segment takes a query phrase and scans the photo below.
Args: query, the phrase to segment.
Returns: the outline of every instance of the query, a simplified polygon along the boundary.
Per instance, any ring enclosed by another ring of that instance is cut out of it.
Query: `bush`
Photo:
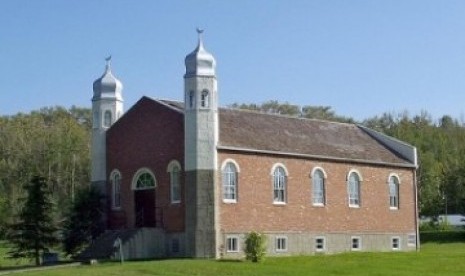
[[[442,243],[446,243],[465,242],[465,231],[461,230],[463,231],[424,231],[420,232],[420,242],[423,243],[431,242]]]
[[[266,252],[265,239],[265,235],[253,231],[249,233],[248,233],[246,237],[245,244],[246,244],[245,249],[246,259],[251,261],[254,262],[260,262],[264,257]]]

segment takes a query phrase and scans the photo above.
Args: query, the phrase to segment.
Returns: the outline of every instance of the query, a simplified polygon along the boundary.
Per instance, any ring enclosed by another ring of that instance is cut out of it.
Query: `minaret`
[[[185,57],[186,72],[184,76],[185,109],[185,156],[186,214],[187,254],[193,257],[208,258],[217,257],[216,244],[217,236],[216,217],[215,182],[217,171],[217,153],[216,148],[218,140],[218,107],[217,82],[215,69],[216,63],[214,57],[203,47],[202,30],[197,29],[198,35],[198,44],[195,50]]]
[[[91,158],[91,183],[100,190],[102,194],[106,195],[106,188],[105,190],[107,176],[106,173],[106,131],[114,122],[122,116],[123,112],[123,101],[122,94],[123,84],[111,73],[111,56],[106,59],[106,66],[104,74],[93,83],[92,113],[93,119],[92,135]]]

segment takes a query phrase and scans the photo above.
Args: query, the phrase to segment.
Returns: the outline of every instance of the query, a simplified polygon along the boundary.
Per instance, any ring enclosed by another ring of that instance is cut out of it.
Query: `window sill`
[[[237,202],[237,200],[225,199],[223,199],[223,203],[228,204],[236,204]]]
[[[395,211],[399,209],[398,207],[391,207],[388,209]]]
[[[178,205],[182,202],[180,200],[178,201],[171,201],[171,204],[174,205]]]
[[[122,209],[121,205],[120,207],[118,207],[112,206],[111,210],[114,211],[121,211]]]
[[[349,208],[353,208],[358,209],[360,208],[360,205],[350,205],[349,203]]]
[[[313,203],[312,206],[315,207],[321,208],[326,206],[324,205],[326,204],[320,203]]]
[[[273,205],[280,206],[284,206],[288,203],[284,202],[273,202]]]

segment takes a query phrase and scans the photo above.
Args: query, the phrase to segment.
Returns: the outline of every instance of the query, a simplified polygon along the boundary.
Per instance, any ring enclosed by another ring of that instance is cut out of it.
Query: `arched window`
[[[399,180],[397,176],[393,175],[392,174],[389,178],[389,192],[390,208],[393,209],[398,209],[399,207]]]
[[[121,208],[121,175],[119,171],[116,170],[111,173],[110,182],[111,180],[112,194],[112,207],[113,209],[117,209]]]
[[[237,202],[238,186],[238,170],[236,166],[233,162],[229,161],[228,161],[223,165],[222,172],[223,194],[223,201],[226,202]]]
[[[111,111],[108,110],[104,112],[104,122],[103,126],[106,127],[110,127],[112,122],[112,115]]]
[[[170,195],[171,203],[180,203],[181,201],[181,167],[178,161],[174,160],[173,159],[168,166],[168,172],[170,176]]]
[[[189,106],[190,108],[194,108],[195,102],[195,92],[193,91],[189,91]]]
[[[287,175],[285,170],[283,166],[277,165],[276,164],[273,173],[273,203],[280,204],[286,203],[287,197]]]
[[[349,174],[348,181],[348,188],[349,206],[352,207],[359,207],[361,202],[360,197],[360,181],[361,181],[360,177],[358,173],[353,171]]]
[[[315,168],[312,174],[312,191],[313,191],[312,195],[313,205],[320,205],[320,206],[325,204],[325,175],[323,171],[321,169],[317,168],[316,170]]]
[[[133,179],[132,187],[134,190],[138,190],[153,189],[156,187],[156,180],[154,174],[149,170],[144,168],[139,170],[138,170]]]
[[[209,106],[209,92],[207,90],[203,90],[205,91],[202,91],[201,98],[201,107],[204,108],[208,108]]]

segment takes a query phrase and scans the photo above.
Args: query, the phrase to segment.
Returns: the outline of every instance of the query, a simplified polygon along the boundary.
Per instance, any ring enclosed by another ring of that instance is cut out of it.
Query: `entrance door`
[[[147,189],[145,190],[138,190],[134,191],[135,207],[135,227],[156,227],[155,212],[155,189]]]

